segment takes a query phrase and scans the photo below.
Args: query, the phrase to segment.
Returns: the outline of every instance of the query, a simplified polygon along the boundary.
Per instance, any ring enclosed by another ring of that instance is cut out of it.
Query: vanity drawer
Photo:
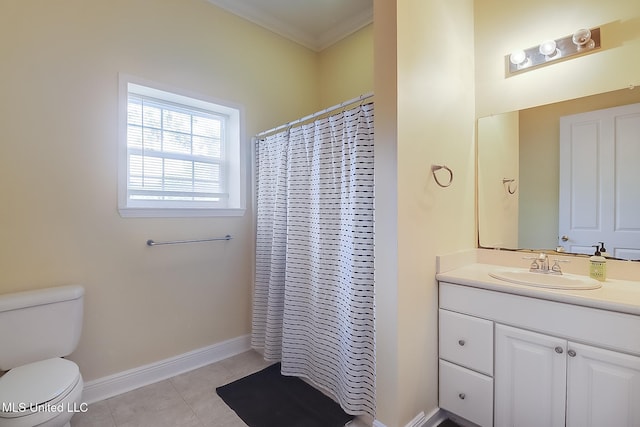
[[[493,379],[489,377],[442,360],[439,360],[439,406],[480,426],[492,426],[493,422]]]
[[[441,309],[439,309],[439,353],[441,358],[454,363],[491,376],[493,375],[493,322],[486,320]]]

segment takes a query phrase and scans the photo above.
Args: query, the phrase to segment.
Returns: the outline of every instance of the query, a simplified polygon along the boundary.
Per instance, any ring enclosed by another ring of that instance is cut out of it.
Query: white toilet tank
[[[0,365],[0,370],[5,371],[25,364],[50,358],[67,356],[74,351],[77,346],[82,331],[84,287],[72,285],[0,295]]]

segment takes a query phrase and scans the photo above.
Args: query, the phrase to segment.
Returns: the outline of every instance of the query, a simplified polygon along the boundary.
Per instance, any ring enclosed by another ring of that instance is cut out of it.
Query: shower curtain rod
[[[279,126],[266,131],[261,132],[255,135],[255,139],[278,131],[292,126],[312,119],[317,117],[331,112],[346,106],[364,100],[373,96],[373,92],[369,92],[361,95],[360,96],[341,103],[312,114],[293,121]]]

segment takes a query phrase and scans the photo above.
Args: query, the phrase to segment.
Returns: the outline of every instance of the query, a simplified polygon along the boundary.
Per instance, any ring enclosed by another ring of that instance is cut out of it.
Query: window
[[[166,91],[128,76],[120,75],[120,148],[119,209],[121,216],[156,217],[242,215],[244,211],[244,169],[241,161],[242,151],[240,141],[240,109],[205,100],[201,97],[187,96],[174,90]]]

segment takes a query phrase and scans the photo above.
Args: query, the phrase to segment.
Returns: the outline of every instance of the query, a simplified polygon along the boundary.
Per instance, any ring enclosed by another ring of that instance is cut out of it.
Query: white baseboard
[[[250,350],[250,335],[245,335],[163,360],[94,380],[85,383],[82,401],[89,404],[109,398],[122,393],[172,377],[244,352]]]
[[[408,423],[404,426],[407,427],[422,427],[425,421],[426,421],[426,417],[423,411],[422,411]]]
[[[443,410],[439,408],[437,408],[425,417],[425,421],[422,425],[422,427],[436,427],[448,418],[448,414]]]
[[[412,420],[407,423],[404,427],[422,427],[422,424],[428,419],[424,416],[424,412],[420,411],[421,412],[412,419]]]
[[[406,427],[436,427],[442,422],[448,418],[447,413],[439,408],[436,408],[428,415],[421,411],[417,416],[404,426]],[[386,427],[383,423],[377,420],[374,420],[372,427]]]

